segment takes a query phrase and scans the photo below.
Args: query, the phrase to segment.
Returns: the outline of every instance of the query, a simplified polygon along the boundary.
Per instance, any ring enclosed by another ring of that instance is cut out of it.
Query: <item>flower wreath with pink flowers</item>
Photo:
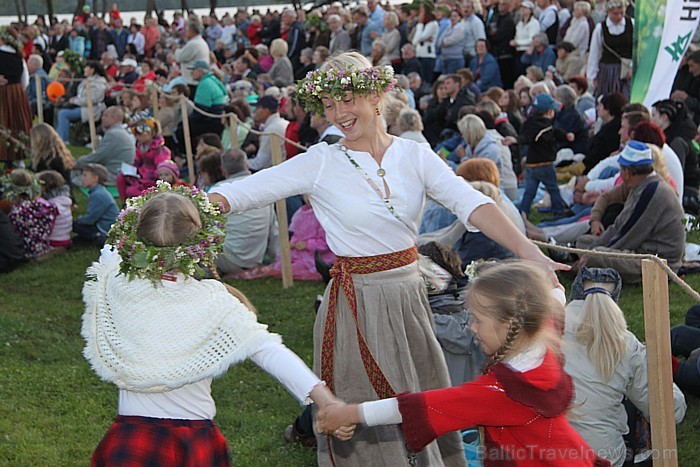
[[[392,90],[396,85],[393,68],[389,66],[378,66],[360,69],[352,67],[343,70],[329,69],[325,71],[315,70],[308,73],[304,79],[299,81],[296,89],[295,96],[296,101],[308,111],[323,115],[324,110],[321,98],[326,96],[338,101],[344,97],[348,91],[354,96],[365,96],[374,92],[380,94]]]
[[[204,277],[204,267],[212,267],[215,259],[223,250],[224,230],[224,217],[218,207],[210,202],[206,193],[194,187],[182,186],[172,187],[168,182],[158,181],[156,185],[143,192],[140,196],[128,199],[125,207],[119,214],[108,235],[108,243],[114,247],[121,258],[120,273],[126,275],[130,280],[136,277],[149,279],[156,284],[171,272],[178,271],[187,276]],[[142,206],[157,194],[165,192],[174,192],[191,200],[198,209],[202,223],[201,230],[188,241],[176,246],[163,247],[151,244],[137,235],[139,216]]]

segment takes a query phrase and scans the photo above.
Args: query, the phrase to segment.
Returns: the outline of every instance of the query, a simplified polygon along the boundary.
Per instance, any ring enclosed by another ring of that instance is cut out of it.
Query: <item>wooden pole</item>
[[[238,148],[239,146],[238,135],[237,130],[238,122],[235,116],[231,115],[229,118],[229,125],[231,141],[231,148]]]
[[[41,81],[41,77],[37,72],[35,75],[36,98],[37,104],[37,114],[39,124],[44,123],[43,108],[43,104],[42,93],[43,91]]]
[[[291,256],[287,215],[286,199],[282,199],[276,202],[276,209],[278,225],[278,231],[280,246],[280,254],[282,269],[282,279],[284,288],[288,288],[293,286],[293,277],[291,261]],[[282,163],[281,141],[278,135],[274,134],[270,136],[271,140],[272,165],[277,165]]]
[[[159,100],[158,90],[157,88],[154,84],[152,87],[152,97],[153,115],[155,120],[159,121],[159,103],[158,98]]]
[[[88,121],[90,129],[91,144],[93,151],[96,149],[96,145],[97,139],[95,122],[94,117],[94,111],[92,98],[91,85],[90,81],[88,80],[86,88],[87,93],[88,115]]]
[[[671,356],[668,277],[659,264],[652,260],[644,259],[642,263],[644,318],[648,375],[648,389],[653,458],[653,466],[678,467],[678,456],[676,440],[676,430],[674,410],[673,384]]]
[[[187,103],[186,97],[183,95],[180,100],[181,104],[181,108],[183,129],[188,167],[189,183],[194,185],[196,181],[195,176],[192,148],[192,144],[190,138],[190,131],[188,118]]]

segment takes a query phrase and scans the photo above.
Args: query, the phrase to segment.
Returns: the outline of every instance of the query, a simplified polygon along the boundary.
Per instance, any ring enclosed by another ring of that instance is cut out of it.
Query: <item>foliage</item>
[[[350,68],[343,70],[330,69],[325,71],[317,70],[309,72],[304,80],[299,81],[296,91],[295,98],[306,110],[318,114],[324,114],[324,107],[320,98],[325,96],[338,101],[344,98],[347,92],[351,92],[353,96],[366,96],[373,92],[383,93],[394,88],[396,84],[393,68],[389,66],[379,66],[362,69]]]
[[[10,128],[4,127],[0,127],[0,144],[4,144],[6,148],[12,151],[23,154],[29,154],[30,150],[30,138],[23,130],[15,135]]]
[[[86,62],[84,57],[70,49],[65,49],[63,55],[64,62],[68,65],[75,76],[83,76],[83,73]]]

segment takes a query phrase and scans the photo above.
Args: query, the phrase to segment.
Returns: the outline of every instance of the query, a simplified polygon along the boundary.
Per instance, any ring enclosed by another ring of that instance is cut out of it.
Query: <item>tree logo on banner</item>
[[[679,61],[683,56],[690,40],[692,33],[690,32],[684,36],[679,35],[676,41],[669,45],[663,48],[671,55],[673,63]]]

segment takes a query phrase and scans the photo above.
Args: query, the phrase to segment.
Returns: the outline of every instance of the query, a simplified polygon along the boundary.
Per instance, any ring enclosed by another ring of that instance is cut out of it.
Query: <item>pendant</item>
[[[377,171],[377,175],[383,178],[384,177],[386,173],[384,169],[380,167]]]

